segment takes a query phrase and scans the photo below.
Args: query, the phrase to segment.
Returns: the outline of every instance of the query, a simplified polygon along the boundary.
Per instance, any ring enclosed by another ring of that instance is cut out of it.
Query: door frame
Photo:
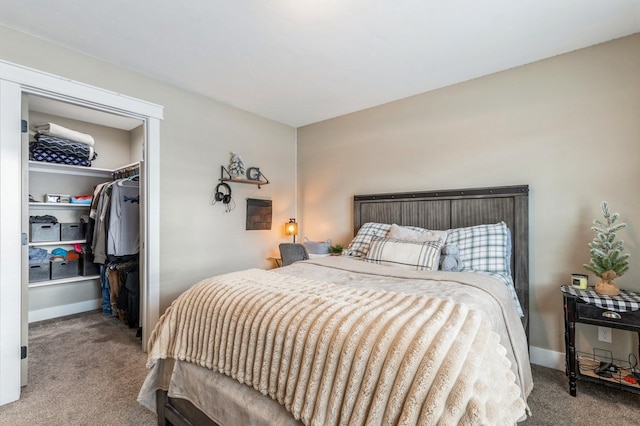
[[[144,148],[145,173],[143,177],[146,187],[142,194],[145,206],[143,235],[141,259],[142,275],[147,282],[141,291],[143,339],[144,351],[152,329],[159,317],[159,306],[160,224],[159,220],[160,194],[160,122],[163,118],[163,107],[158,105],[19,65],[0,60],[0,258],[3,262],[0,266],[0,378],[0,406],[20,398],[21,296],[22,269],[21,264],[21,233],[22,201],[20,184],[22,180],[21,155],[21,93],[35,94],[120,115],[134,117],[143,120],[146,138]]]

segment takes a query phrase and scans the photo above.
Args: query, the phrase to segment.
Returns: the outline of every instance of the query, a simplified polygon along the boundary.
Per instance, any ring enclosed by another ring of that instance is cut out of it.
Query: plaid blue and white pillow
[[[438,260],[442,243],[442,239],[438,239],[433,241],[409,241],[385,238],[374,236],[371,241],[369,249],[364,259],[364,261],[385,265],[393,266],[422,271],[426,270],[431,271],[438,269]]]
[[[366,256],[373,236],[386,237],[393,225],[398,226],[394,224],[368,222],[363,224],[343,254],[347,256],[362,257]],[[412,226],[402,226],[401,228],[409,230],[424,232],[441,233],[446,236],[446,231],[431,231],[423,228]],[[439,236],[441,234],[435,234]]]
[[[510,268],[507,264],[507,240],[508,230],[505,222],[500,222],[496,224],[480,225],[462,228],[449,229],[446,244],[457,244],[460,252],[460,259],[464,265],[464,270],[481,271],[506,275],[509,275]]]
[[[368,252],[371,241],[374,236],[385,237],[390,229],[391,224],[376,223],[372,222],[368,222],[363,224],[345,251],[343,255],[358,257],[364,257]]]

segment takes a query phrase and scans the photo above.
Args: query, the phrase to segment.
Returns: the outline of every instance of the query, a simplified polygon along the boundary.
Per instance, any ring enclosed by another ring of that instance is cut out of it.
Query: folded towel
[[[93,137],[90,135],[78,132],[53,123],[42,123],[34,126],[34,130],[39,132],[48,134],[64,138],[77,142],[83,143],[92,146],[95,144]]]
[[[56,256],[58,256],[64,259],[66,256],[68,251],[64,249],[59,247],[60,248],[54,248],[56,249],[52,250],[51,255],[55,257]]]
[[[72,196],[70,202],[73,204],[88,204],[90,205],[92,203],[93,197],[92,195],[85,195],[83,196]]]
[[[29,260],[32,261],[38,261],[45,260],[49,258],[49,254],[47,250],[45,249],[34,247],[29,247]]]
[[[70,260],[77,260],[80,258],[80,254],[77,252],[73,250],[69,250],[66,255],[65,258],[65,260],[69,261]]]
[[[40,216],[30,216],[29,219],[29,223],[49,223],[56,224],[58,223],[58,219],[54,216],[50,215],[44,215]]]

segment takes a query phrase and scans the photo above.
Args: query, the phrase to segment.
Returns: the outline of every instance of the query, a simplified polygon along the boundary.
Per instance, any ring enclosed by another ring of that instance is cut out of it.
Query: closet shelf
[[[32,209],[66,209],[70,208],[87,209],[91,208],[89,204],[71,203],[56,203],[34,202],[29,202],[29,207]]]
[[[53,163],[51,163],[29,160],[29,172],[52,173],[83,176],[106,178],[111,178],[112,170],[108,169],[89,167],[77,166]]]
[[[119,171],[140,166],[140,162],[135,162],[127,164],[123,166],[112,169],[78,166],[29,160],[29,171],[32,172],[47,173],[62,174],[80,176],[105,178],[112,179],[114,171]]]
[[[76,276],[67,278],[52,280],[38,281],[27,284],[29,288],[43,287],[48,286],[69,283],[81,282],[91,280],[95,280],[100,279],[100,275],[93,275],[89,276]]]
[[[30,247],[35,246],[39,247],[42,246],[54,246],[65,245],[84,244],[86,243],[86,239],[82,239],[84,240],[76,240],[58,241],[36,242],[29,242],[28,245]]]

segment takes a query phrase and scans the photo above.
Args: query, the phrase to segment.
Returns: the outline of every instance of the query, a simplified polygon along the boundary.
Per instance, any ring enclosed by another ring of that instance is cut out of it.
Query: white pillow
[[[421,242],[442,240],[443,245],[447,238],[447,231],[433,230],[429,230],[422,228],[401,226],[394,223],[391,226],[385,238],[395,239],[405,241]],[[436,257],[436,264],[440,264],[440,252]]]
[[[399,267],[416,270],[425,270],[434,271],[438,269],[438,261],[443,240],[440,238],[434,241],[405,241],[374,236],[371,241],[369,249],[365,256],[364,260],[368,262]]]
[[[447,237],[447,231],[429,230],[422,228],[400,226],[394,223],[391,226],[386,237],[407,241],[416,241],[420,242],[427,241],[434,241],[439,238],[445,241]]]
[[[437,235],[442,237],[443,241],[445,241],[447,236],[446,231],[430,231],[424,228],[409,226],[402,226],[383,223],[369,222],[363,224],[342,255],[358,257],[364,257],[369,249],[370,242],[374,236],[383,237],[387,237],[387,235],[392,226],[402,228],[402,231],[406,230],[424,233],[425,232],[431,232],[431,235]],[[406,238],[408,240],[414,240],[414,238]],[[405,238],[397,238],[403,240]]]

